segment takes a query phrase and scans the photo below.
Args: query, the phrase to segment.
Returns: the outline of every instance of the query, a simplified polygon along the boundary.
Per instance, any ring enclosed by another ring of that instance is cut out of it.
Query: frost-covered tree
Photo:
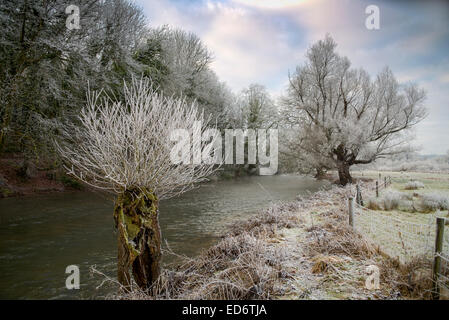
[[[232,93],[225,84],[220,81],[215,73],[210,67],[212,60],[212,54],[195,34],[179,29],[174,29],[166,26],[150,30],[146,40],[141,45],[136,55],[138,61],[142,64],[145,75],[149,77],[168,95],[173,95],[186,98],[190,101],[196,101],[199,107],[214,118],[221,129],[228,126],[226,115],[227,108],[232,102],[234,98]]]
[[[197,183],[205,180],[217,167],[213,164],[190,162],[181,164],[173,162],[171,140],[175,130],[184,129],[188,131],[191,137],[197,136],[201,138],[206,129],[208,122],[194,104],[189,104],[184,100],[164,96],[153,90],[148,80],[134,80],[131,86],[124,85],[124,102],[117,101],[99,92],[89,92],[87,103],[74,123],[68,124],[64,127],[61,140],[57,142],[57,148],[64,160],[69,174],[96,188],[111,191],[118,194],[114,211],[114,217],[118,233],[118,281],[128,288],[131,280],[130,273],[131,269],[135,281],[141,288],[147,289],[159,276],[161,252],[161,233],[158,220],[159,200],[169,198],[189,190]],[[214,136],[207,143],[188,138],[193,150],[201,155],[215,153]]]
[[[103,1],[99,0],[74,0],[69,3],[63,0],[21,0],[17,1],[5,0],[0,3],[0,66],[1,97],[0,114],[0,149],[8,143],[16,151],[27,151],[28,144],[33,150],[38,149],[40,143],[57,131],[58,122],[61,118],[78,112],[86,93],[87,82],[94,88],[106,87],[110,88],[119,87],[124,77],[130,79],[133,73],[139,73],[138,64],[132,58],[135,48],[146,31],[144,17],[141,10],[133,4],[126,0]],[[80,28],[71,30],[66,27],[67,14],[65,9],[70,5],[77,5],[80,10]]]
[[[245,122],[245,127],[249,129],[253,129],[270,128],[276,125],[278,119],[275,105],[269,94],[264,86],[257,84],[251,84],[250,86],[242,91],[240,104],[242,109],[242,115]]]
[[[278,115],[276,107],[265,87],[259,84],[254,83],[244,89],[233,99],[231,99],[226,109],[225,117],[229,128],[239,129],[243,129],[244,146],[244,150],[248,150],[250,139],[258,139],[258,129],[269,129],[277,126]],[[248,163],[248,153],[245,153],[244,158],[245,164],[237,164],[229,165],[228,168],[233,168],[239,174],[253,174],[257,172],[258,165]],[[237,145],[240,140],[236,138],[233,142]],[[250,142],[255,144],[255,141]],[[238,148],[235,146],[234,149]]]
[[[323,178],[327,171],[335,168],[334,161],[327,157],[323,157],[320,144],[314,143],[318,140],[311,138],[317,132],[309,130],[312,129],[306,124],[302,124],[302,127],[290,128],[282,128],[281,131],[282,143],[280,147],[280,156],[285,170],[291,172],[299,172],[305,174],[313,174],[316,179]],[[308,150],[313,150],[313,152],[309,152]]]
[[[336,44],[328,34],[325,39],[317,42],[308,50],[304,66],[298,66],[295,72],[289,79],[289,86],[284,102],[285,122],[298,131],[296,137],[298,144],[296,150],[298,154],[308,154],[306,161],[330,163],[338,170],[341,185],[353,182],[349,170],[352,165],[370,163],[376,159],[408,150],[407,146],[409,139],[406,132],[426,116],[426,110],[423,105],[425,93],[414,84],[399,84],[390,69],[386,67],[373,81],[365,70],[351,68],[348,58],[337,55],[335,50]]]
[[[212,54],[202,42],[195,34],[179,29],[172,29],[168,27],[161,28],[162,36],[162,45],[164,62],[168,67],[170,71],[167,78],[166,84],[164,87],[168,94],[181,92],[188,97],[195,95],[195,90],[202,82],[208,80],[200,76],[203,71],[207,70],[212,59]]]
[[[234,102],[236,98],[234,94],[224,82],[220,81],[215,72],[210,69],[207,69],[198,76],[202,79],[198,84],[195,90],[194,98],[202,109],[216,121],[218,128],[222,129],[231,127],[227,111]]]
[[[149,31],[146,26],[146,19],[141,9],[131,2],[127,0],[110,0],[108,1],[101,1],[96,16],[93,21],[94,27],[89,31],[86,39],[85,48],[89,58],[93,79],[89,79],[92,87],[94,80],[96,87],[107,87],[120,93],[123,79],[129,80],[133,77],[142,73],[142,66],[135,58],[135,52]]]

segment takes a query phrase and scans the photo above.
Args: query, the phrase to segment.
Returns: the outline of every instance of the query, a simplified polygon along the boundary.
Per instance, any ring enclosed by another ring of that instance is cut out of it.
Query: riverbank
[[[91,188],[64,173],[66,172],[58,165],[51,161],[43,161],[37,165],[35,161],[27,160],[22,153],[11,153],[9,154],[4,154],[0,156],[0,198],[30,196],[40,194],[46,194],[78,191],[89,191]],[[254,176],[255,172],[250,171],[242,167],[233,168],[229,166],[226,166],[208,178],[212,182],[237,179]]]
[[[130,294],[114,294],[109,297],[115,299],[310,299],[418,299],[427,298],[430,284],[426,277],[422,277],[423,263],[418,261],[403,265],[383,255],[377,247],[352,230],[348,225],[346,202],[341,200],[347,198],[351,192],[350,188],[334,187],[330,190],[317,192],[307,197],[302,197],[290,202],[274,205],[249,219],[234,223],[219,242],[193,259],[184,257],[182,263],[166,269],[153,289],[152,297],[136,289]],[[367,290],[365,283],[367,277],[366,268],[372,265],[378,266],[380,273],[380,288],[376,290]]]
[[[60,169],[49,163],[37,165],[34,161],[29,161],[20,154],[7,154],[0,157],[0,198],[26,196],[38,194],[55,193],[78,190],[83,190],[84,188],[79,182],[69,177]]]
[[[114,227],[112,215],[114,206],[113,196],[96,193],[75,191],[14,198],[0,199],[1,222],[0,227],[0,239],[1,247],[0,282],[4,284],[0,291],[0,297],[8,299],[102,299],[111,292],[116,292],[116,288],[103,288],[96,290],[103,278],[90,276],[89,267],[95,266],[104,273],[112,277],[116,277],[117,255],[117,234]],[[164,241],[163,246],[167,243],[174,252],[192,257],[196,257],[203,251],[218,243],[222,234],[226,231],[230,223],[248,219],[277,201],[293,201],[298,194],[306,195],[328,187],[328,182],[318,181],[310,177],[278,175],[274,176],[258,176],[206,183],[178,197],[160,201],[160,224]],[[67,265],[79,265],[82,281],[80,290],[67,290],[64,285],[66,277],[64,271]],[[162,266],[180,261],[176,256],[164,254]]]

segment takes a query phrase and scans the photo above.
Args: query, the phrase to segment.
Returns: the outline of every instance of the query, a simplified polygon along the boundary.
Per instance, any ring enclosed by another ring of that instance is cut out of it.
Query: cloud
[[[244,5],[250,7],[254,7],[264,9],[283,9],[296,8],[307,2],[310,2],[310,0],[279,0],[275,1],[269,0],[235,0],[232,2]]]
[[[439,79],[441,82],[445,83],[449,83],[449,73],[444,73],[446,74],[441,75]]]
[[[226,8],[216,8],[215,15],[209,29],[204,33],[203,40],[215,53],[216,59],[213,65],[220,76],[234,88],[241,88],[253,82],[260,80],[270,82],[274,77],[277,81],[281,74],[286,76],[290,61],[297,58],[302,52],[294,46],[289,45],[288,40],[289,36],[288,31],[277,28],[276,24],[269,20],[263,15],[258,15],[251,11],[235,12]]]
[[[304,54],[309,46],[329,32],[338,44],[338,52],[350,59],[355,67],[364,67],[373,77],[388,64],[401,82],[413,81],[426,88],[428,95],[427,105],[430,111],[430,116],[417,127],[417,141],[424,146],[423,153],[444,153],[449,147],[449,139],[439,139],[449,134],[447,102],[449,89],[449,61],[445,54],[449,50],[448,5],[429,0],[425,5],[418,2],[400,2],[364,0],[357,1],[307,0],[223,0],[219,1],[205,0],[190,1],[172,0],[139,0],[153,26],[167,24],[197,33],[214,54],[215,58],[212,66],[220,78],[236,91],[254,82],[265,85],[271,93],[280,94],[285,88],[288,73],[304,61]],[[365,7],[374,3],[380,7],[380,30],[367,30],[365,26]]]
[[[292,35],[292,30],[271,17],[268,12],[259,12],[252,7],[242,6],[232,2],[222,2],[202,1],[190,6],[164,0],[162,1],[150,1],[143,3],[145,10],[149,16],[151,25],[157,25],[168,24],[188,30],[197,34],[214,54],[215,59],[211,66],[217,73],[222,81],[226,81],[232,89],[239,90],[254,82],[260,82],[275,87],[287,76],[288,69],[292,67],[291,61],[298,60],[305,53],[295,44],[290,41],[291,36],[295,37],[296,33]]]

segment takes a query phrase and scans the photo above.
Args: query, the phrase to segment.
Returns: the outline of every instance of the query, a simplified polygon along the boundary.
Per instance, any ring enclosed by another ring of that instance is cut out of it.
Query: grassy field
[[[411,192],[411,190],[405,190],[404,187],[407,182],[414,180],[420,181],[425,185],[425,189],[420,192],[426,192],[439,191],[445,193],[449,196],[449,173],[434,173],[412,172],[400,172],[384,171],[380,172],[376,171],[353,171],[353,177],[358,178],[366,178],[377,179],[379,176],[379,172],[381,175],[381,183],[384,177],[391,177],[392,181],[391,187],[399,191],[406,192]]]
[[[384,177],[391,177],[391,184],[385,189],[381,189],[378,199],[374,191],[366,192],[363,196],[366,208],[359,217],[359,223],[357,227],[373,241],[381,246],[390,255],[405,261],[420,254],[431,254],[433,249],[436,217],[448,217],[449,189],[449,174],[439,173],[404,172],[381,172],[380,182],[384,183]],[[379,179],[379,172],[370,171],[354,172],[354,178]],[[417,181],[420,187],[412,190],[407,189],[407,185]],[[449,233],[445,235],[446,241],[449,245]],[[449,252],[449,247],[444,249]]]
[[[165,270],[155,288],[155,296],[160,299],[268,299],[430,299],[432,261],[428,259],[412,259],[399,264],[398,256],[414,254],[410,249],[417,249],[424,237],[433,241],[432,236],[413,229],[414,225],[424,225],[435,216],[435,212],[406,211],[399,207],[392,210],[366,210],[366,220],[356,218],[354,228],[348,224],[348,197],[354,195],[355,185],[342,187],[336,185],[331,188],[298,198],[294,201],[275,204],[248,219],[235,222],[219,242],[193,259],[185,257],[186,261],[171,270]],[[418,203],[423,193],[438,192],[449,194],[449,175],[416,173],[382,172],[382,182],[384,175],[392,177],[392,184],[386,189],[382,189],[380,197],[401,192]],[[367,266],[378,266],[381,286],[375,290],[366,288]],[[372,187],[379,172],[353,172],[354,178],[362,178],[361,188]],[[417,190],[405,190],[406,182],[419,179],[425,186]],[[145,293],[133,292],[128,295],[115,297],[121,299],[149,299]],[[374,191],[364,194],[365,201],[376,197]]]
[[[384,181],[384,177],[391,178],[391,185],[389,185],[387,190],[380,190],[380,196],[381,198],[391,190],[399,192],[404,195],[406,195],[408,200],[413,201],[416,210],[395,210],[405,214],[412,212],[415,213],[425,213],[423,214],[434,213],[438,210],[432,210],[421,208],[420,205],[419,200],[425,196],[433,194],[440,195],[449,199],[449,173],[432,173],[410,172],[381,172],[380,180],[378,171],[357,171],[353,173],[354,178],[366,178],[375,180],[378,179],[382,185]],[[423,188],[420,188],[413,190],[406,189],[407,183],[417,181],[423,183]],[[370,193],[366,198],[373,198],[374,193]],[[447,214],[447,209],[439,209],[439,211],[446,211]]]

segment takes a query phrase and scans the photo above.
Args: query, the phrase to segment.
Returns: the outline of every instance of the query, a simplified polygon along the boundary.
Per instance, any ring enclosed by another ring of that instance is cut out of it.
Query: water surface
[[[101,298],[111,291],[110,287],[95,288],[101,283],[102,277],[90,275],[90,267],[95,265],[97,269],[111,276],[115,276],[116,268],[117,244],[116,233],[113,226],[113,200],[97,193],[76,192],[28,197],[0,199],[0,299],[84,299]],[[278,176],[252,177],[208,183],[179,197],[161,202],[160,209],[160,221],[163,239],[167,241],[173,251],[190,256],[194,256],[217,241],[218,237],[229,223],[248,216],[276,201],[294,199],[297,195],[315,191],[326,186],[327,182],[320,182],[304,176]],[[68,265],[76,265],[80,266],[81,286],[80,290],[66,290],[65,285],[65,270]],[[164,262],[170,262],[170,258],[165,258]]]

